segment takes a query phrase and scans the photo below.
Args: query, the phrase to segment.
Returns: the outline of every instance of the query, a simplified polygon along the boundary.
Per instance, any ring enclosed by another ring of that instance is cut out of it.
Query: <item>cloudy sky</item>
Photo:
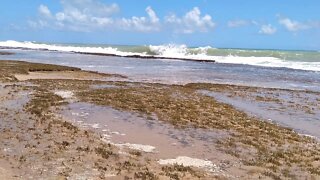
[[[3,0],[0,9],[0,40],[35,41],[61,43],[84,43],[107,44],[136,45],[163,44],[173,43],[178,44],[186,44],[190,46],[206,46],[234,48],[281,49],[293,49],[320,50],[320,14],[319,10],[320,0],[308,0],[304,1],[298,0],[270,0],[266,1],[254,0],[188,0],[184,1],[180,0],[81,0],[34,0],[30,1],[12,0]]]

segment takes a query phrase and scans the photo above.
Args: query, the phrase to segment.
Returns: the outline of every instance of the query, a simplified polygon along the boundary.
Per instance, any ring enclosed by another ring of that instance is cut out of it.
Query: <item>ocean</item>
[[[295,69],[315,71],[320,71],[320,52],[316,51],[306,51],[270,50],[237,49],[226,49],[214,48],[209,46],[203,47],[188,47],[185,45],[177,45],[171,44],[154,46],[156,45],[130,46],[120,46],[96,44],[59,44],[45,43],[29,42],[7,41],[0,42],[0,47],[14,48],[33,49],[54,51],[86,53],[95,53],[111,55],[124,56],[124,57],[129,56],[153,57],[185,59],[202,60],[214,61],[218,63],[241,64],[269,67],[281,67]]]
[[[312,51],[299,51],[265,50],[231,49],[220,49],[209,47],[188,47],[185,45],[167,45],[155,46],[151,45],[141,46],[115,46],[103,45],[73,44],[57,44],[29,42],[8,41],[0,42],[0,48],[4,51],[9,51],[14,53],[13,55],[1,56],[3,59],[20,60],[24,60],[32,62],[47,63],[79,67],[85,70],[97,71],[107,73],[113,73],[126,75],[133,81],[166,83],[171,84],[182,84],[198,82],[244,85],[273,88],[279,88],[320,91],[320,52]],[[98,55],[82,54],[84,53],[100,54]],[[180,59],[188,59],[193,61],[178,60]],[[133,56],[136,58],[131,58],[127,56]],[[156,57],[162,57],[158,60]],[[207,60],[203,63],[201,60]]]

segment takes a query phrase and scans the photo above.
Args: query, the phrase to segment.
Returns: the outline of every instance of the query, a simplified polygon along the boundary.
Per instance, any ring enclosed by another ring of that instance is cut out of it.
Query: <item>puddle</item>
[[[200,91],[202,94],[213,97],[217,100],[221,102],[229,104],[240,110],[250,114],[256,117],[274,122],[284,126],[292,128],[301,134],[315,137],[319,139],[320,137],[320,110],[314,108],[313,113],[308,113],[300,107],[310,107],[310,103],[313,101],[316,101],[316,97],[312,97],[308,94],[301,93],[294,95],[288,92],[277,92],[276,95],[269,95],[270,97],[275,97],[280,100],[280,102],[274,101],[262,102],[264,101],[258,101],[251,97],[257,97],[257,95],[263,97],[267,97],[268,95],[262,92],[256,92],[248,96],[240,97],[229,97],[227,93],[222,93],[207,91]],[[289,104],[300,104],[298,108],[294,106]]]
[[[0,83],[0,98],[1,102],[0,107],[20,108],[29,101],[29,95],[33,94],[29,91],[17,90],[17,91],[13,88],[16,86],[23,85],[28,86],[30,85],[31,87],[31,84],[23,83],[17,83],[13,84],[5,83]],[[9,87],[7,86],[13,86],[11,87],[7,88]]]
[[[226,156],[221,153],[214,147],[217,140],[227,136],[227,132],[191,128],[183,129],[175,129],[172,125],[161,122],[157,120],[147,120],[133,113],[119,111],[111,108],[93,105],[86,103],[71,103],[62,113],[63,116],[84,128],[92,129],[102,135],[105,141],[111,142],[119,146],[125,146],[140,150],[154,153],[157,157],[162,159],[175,158],[181,156],[185,156],[213,161],[220,161]]]
[[[5,136],[11,133],[19,131],[22,127],[27,129],[26,121],[29,117],[24,113],[24,106],[29,102],[31,93],[30,91],[20,89],[15,87],[14,84],[0,84],[0,119],[1,121],[0,126],[0,130],[3,134],[1,135]],[[6,154],[16,154],[21,151],[21,148],[13,148],[9,146],[9,144],[16,143],[16,139],[12,139],[4,137],[0,143],[5,147],[2,151]],[[25,138],[29,135],[24,135],[23,138]]]

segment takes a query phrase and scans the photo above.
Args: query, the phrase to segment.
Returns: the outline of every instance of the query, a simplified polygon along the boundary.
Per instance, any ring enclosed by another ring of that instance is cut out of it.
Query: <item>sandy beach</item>
[[[320,179],[320,144],[315,130],[314,137],[303,135],[288,127],[283,126],[278,121],[263,119],[265,112],[261,110],[261,116],[255,116],[237,102],[254,102],[269,108],[276,108],[280,111],[285,108],[306,114],[317,114],[319,110],[319,99],[305,98],[318,92],[300,91],[242,86],[197,83],[182,85],[172,85],[156,83],[129,82],[126,76],[115,74],[103,74],[70,67],[14,61],[0,61],[0,93],[1,145],[0,178],[11,179],[107,179],[229,179]],[[296,96],[296,100],[286,98],[286,94]],[[230,103],[225,103],[221,97],[229,98]]]

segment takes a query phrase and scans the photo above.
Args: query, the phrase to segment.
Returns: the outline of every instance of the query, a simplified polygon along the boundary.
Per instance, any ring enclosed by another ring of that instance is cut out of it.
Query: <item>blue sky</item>
[[[189,0],[185,1],[179,0],[160,0],[156,1],[146,0],[117,0],[34,0],[30,1],[12,0],[3,0],[0,9],[0,40],[37,41],[44,42],[120,44],[124,45],[175,44],[185,44],[189,46],[206,46],[234,48],[284,49],[320,50],[320,15],[319,10],[320,0],[308,0],[304,1],[298,0],[270,0],[266,1],[254,0]]]

